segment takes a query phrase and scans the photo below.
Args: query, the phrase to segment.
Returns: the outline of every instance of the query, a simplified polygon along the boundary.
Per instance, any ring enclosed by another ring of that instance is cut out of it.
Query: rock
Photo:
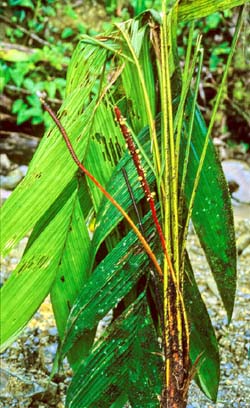
[[[6,175],[1,174],[0,177],[0,187],[1,185],[0,194],[0,207],[4,203],[9,196],[10,196],[11,192],[10,190],[14,190],[15,188],[19,183],[25,176],[28,170],[28,166],[24,165],[22,165],[17,168],[11,171]],[[8,160],[7,155],[0,155],[2,156],[6,156]]]
[[[4,370],[1,368],[0,369],[0,395],[2,394],[7,387],[8,383],[8,373]]]
[[[28,170],[28,166],[26,165],[23,165],[19,166],[19,170],[22,174],[24,178],[26,175]]]
[[[2,205],[10,195],[11,193],[11,191],[5,190],[1,188],[0,191],[0,206],[2,206]]]
[[[242,161],[232,160],[227,160],[222,162],[222,166],[227,180],[230,187],[230,183],[234,188],[232,192],[232,197],[236,202],[241,203],[250,204],[250,167],[246,163]],[[249,209],[250,211],[250,206]]]
[[[39,138],[22,133],[13,132],[5,131],[0,131],[0,149],[3,153],[7,153],[11,160],[17,163],[23,163],[28,164],[32,157],[39,143]]]
[[[58,333],[57,328],[55,327],[50,327],[48,330],[48,335],[51,337],[57,337]]]
[[[242,256],[246,258],[248,258],[249,257],[250,259],[250,245],[248,245],[243,251],[241,255]]]
[[[212,277],[208,277],[206,281],[206,283],[211,292],[218,298],[220,298],[219,292],[216,284],[213,278]]]
[[[23,179],[24,175],[24,169],[19,167],[13,170],[6,176],[1,175],[0,178],[0,184],[2,189],[9,190],[13,190],[20,182]],[[26,166],[20,166],[23,167],[28,167]]]
[[[222,162],[222,166],[227,180],[228,182],[232,197],[232,203],[234,207],[234,213],[235,219],[250,219],[250,168],[245,162],[236,160],[227,160]]]
[[[239,256],[250,244],[250,233],[246,233],[242,235],[237,239],[236,246],[237,244],[237,249]]]
[[[11,166],[11,162],[6,154],[0,154],[0,173],[3,174],[7,174],[9,170],[10,172]]]

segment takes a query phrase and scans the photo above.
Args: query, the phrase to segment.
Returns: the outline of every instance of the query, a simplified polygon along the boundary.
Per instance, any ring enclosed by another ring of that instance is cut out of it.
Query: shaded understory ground
[[[238,249],[238,285],[233,320],[228,328],[226,315],[223,310],[217,290],[208,268],[204,255],[195,235],[191,232],[189,239],[189,249],[191,258],[202,295],[208,306],[210,315],[216,330],[219,341],[221,356],[221,379],[217,403],[212,403],[203,395],[194,383],[191,387],[188,408],[227,408],[250,407],[250,397],[249,393],[250,385],[250,315],[249,311],[250,295],[249,279],[250,249],[250,211],[249,218],[235,217]],[[49,299],[47,298],[22,334],[2,356],[1,371],[0,408],[21,407],[33,407],[46,408],[50,407],[63,408],[67,386],[71,379],[71,371],[65,360],[63,372],[55,377],[53,382],[48,382],[57,345],[57,332]],[[2,273],[7,276],[17,263],[25,244],[25,239],[2,264]],[[105,328],[106,324],[104,320],[102,323]]]

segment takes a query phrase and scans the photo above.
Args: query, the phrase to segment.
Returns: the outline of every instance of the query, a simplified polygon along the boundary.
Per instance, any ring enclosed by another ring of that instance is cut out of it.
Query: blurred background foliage
[[[64,96],[66,71],[74,48],[83,34],[95,35],[106,30],[114,23],[133,17],[149,7],[159,9],[162,1],[130,0],[76,0],[72,2],[65,0],[10,0],[0,5],[0,39],[1,73],[0,77],[2,133],[17,131],[30,135],[41,137],[51,120],[42,110],[36,91],[45,91],[54,110],[59,108]],[[224,101],[219,111],[213,136],[219,145],[224,143],[235,148],[236,144],[241,155],[249,152],[250,144],[250,15],[246,13],[245,24],[226,88]],[[203,34],[203,44],[205,54],[202,83],[199,92],[199,103],[205,117],[208,121],[229,48],[234,29],[237,10],[233,9],[223,13],[217,13],[198,21],[196,27],[197,36],[200,30]],[[178,43],[180,55],[184,55],[184,46],[187,40],[188,30],[187,24],[180,23]]]

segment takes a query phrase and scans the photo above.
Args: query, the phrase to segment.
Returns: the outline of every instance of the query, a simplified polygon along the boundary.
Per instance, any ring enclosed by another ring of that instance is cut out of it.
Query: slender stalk
[[[179,124],[181,122],[180,117],[182,116],[184,108],[185,101],[186,99],[185,95],[187,94],[192,76],[192,67],[190,67],[191,54],[193,37],[194,29],[194,21],[191,25],[189,33],[188,42],[183,75],[182,80],[182,87],[181,91],[180,100],[174,120],[174,131],[176,131]],[[194,55],[193,60],[194,61],[195,60],[195,56]],[[195,66],[195,64],[194,63],[193,66],[193,70]],[[189,73],[190,70],[190,75]]]
[[[171,342],[173,342],[177,337],[179,341],[178,348],[178,352],[184,348],[182,347],[183,337],[182,330],[184,326],[184,333],[188,333],[188,324],[186,319],[185,321],[185,308],[183,298],[178,286],[174,269],[173,270],[172,262],[166,247],[163,233],[157,216],[153,197],[140,161],[139,152],[136,147],[122,115],[118,107],[114,107],[115,114],[130,153],[138,173],[138,177],[145,194],[145,196],[149,203],[153,219],[158,233],[165,257],[166,262],[164,262],[164,278],[170,274],[170,288],[171,293],[168,291],[164,297],[167,301],[163,314],[160,312],[162,324],[163,341],[166,364],[166,384],[170,384],[172,372],[170,370],[170,364],[171,360],[167,356],[168,350],[173,350],[177,347],[171,347]],[[177,364],[181,365],[178,360],[178,355],[172,357],[177,360]],[[177,320],[178,330],[176,330],[176,323],[175,316],[177,313]],[[175,306],[173,308],[173,302]]]
[[[170,255],[172,250],[170,243],[170,193],[170,176],[169,171],[170,167],[169,156],[168,129],[167,114],[167,101],[166,97],[167,93],[167,84],[165,72],[166,72],[165,65],[165,58],[167,43],[164,39],[163,24],[160,28],[161,62],[161,99],[162,121],[161,129],[162,139],[162,153],[163,163],[162,168],[165,172],[164,179],[165,202],[163,202],[164,210],[164,229],[165,239],[167,244],[167,248]],[[164,283],[167,284],[167,282]]]
[[[194,120],[195,115],[197,98],[198,94],[199,86],[203,60],[203,49],[200,50],[199,63],[198,70],[196,79],[194,93],[192,103],[191,114],[189,118],[188,131],[186,146],[185,155],[182,173],[182,177],[179,198],[179,214],[182,214],[184,209],[184,192],[186,180],[190,151]],[[187,228],[185,223],[183,234],[181,247],[180,264],[182,280],[184,275],[185,259],[185,254],[186,244],[188,229],[188,222],[187,224]]]
[[[179,212],[182,213],[183,209],[183,204],[184,190],[187,172],[188,163],[191,144],[191,139],[193,128],[195,114],[197,98],[198,94],[201,73],[203,61],[203,49],[200,49],[199,61],[198,65],[197,78],[196,76],[195,86],[192,104],[191,113],[188,123],[188,129],[187,142],[184,161],[183,167],[181,185],[180,190],[180,194]]]
[[[174,132],[173,121],[172,98],[171,82],[170,73],[170,69],[169,62],[171,57],[169,52],[172,48],[172,40],[171,38],[172,34],[170,30],[172,20],[171,17],[172,12],[170,15],[163,18],[163,29],[164,41],[166,41],[167,45],[165,48],[165,71],[167,83],[166,92],[167,106],[168,128],[169,132],[168,135],[169,139],[170,155],[170,183],[171,193],[170,197],[171,213],[171,228],[172,232],[173,252],[173,261],[177,279],[177,285],[179,285],[179,238],[178,211],[178,172],[175,148]],[[167,22],[169,17],[169,23]]]
[[[177,131],[176,138],[176,157],[179,158],[180,144],[181,136],[183,121],[184,107],[190,86],[194,73],[195,68],[198,54],[200,47],[202,37],[203,36],[199,35],[196,44],[193,59],[189,70],[190,57],[189,52],[187,54],[184,71],[182,83],[182,88],[180,100],[175,118],[174,125],[174,130]]]
[[[98,181],[84,166],[80,161],[76,154],[67,134],[65,129],[55,114],[49,106],[44,100],[43,98],[40,98],[41,102],[43,105],[45,110],[48,112],[58,128],[65,142],[71,156],[80,170],[91,180],[109,201],[113,204],[126,220],[138,238],[152,262],[158,273],[161,279],[163,278],[162,270],[156,258],[149,245],[141,233],[132,220],[129,216],[119,204],[104,188]]]

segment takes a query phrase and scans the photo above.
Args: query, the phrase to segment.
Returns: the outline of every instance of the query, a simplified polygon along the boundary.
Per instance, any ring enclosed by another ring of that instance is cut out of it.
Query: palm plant
[[[95,38],[84,36],[74,53],[67,75],[66,97],[57,118],[42,97],[42,102],[55,122],[43,139],[30,165],[28,174],[3,207],[2,251],[7,254],[26,233],[31,232],[23,258],[2,289],[2,349],[8,347],[27,323],[46,296],[50,294],[60,339],[55,370],[66,354],[75,373],[68,391],[66,405],[70,407],[122,407],[129,400],[132,407],[186,407],[189,383],[193,377],[206,395],[215,401],[219,382],[219,358],[217,341],[206,307],[200,295],[186,248],[188,229],[191,219],[205,253],[230,322],[233,309],[236,281],[236,257],[232,211],[227,186],[210,137],[216,113],[243,18],[243,9],[240,10],[237,26],[208,129],[197,106],[197,98],[203,55],[200,35],[193,46],[194,20],[218,10],[245,3],[240,1],[177,2],[162,3],[162,14],[151,9],[126,22],[119,24],[111,31]],[[190,20],[190,30],[184,68],[180,68],[176,41],[178,20]],[[109,311],[113,311],[113,320],[100,338],[95,340],[96,326]],[[95,226],[91,237],[90,227],[94,222]]]

